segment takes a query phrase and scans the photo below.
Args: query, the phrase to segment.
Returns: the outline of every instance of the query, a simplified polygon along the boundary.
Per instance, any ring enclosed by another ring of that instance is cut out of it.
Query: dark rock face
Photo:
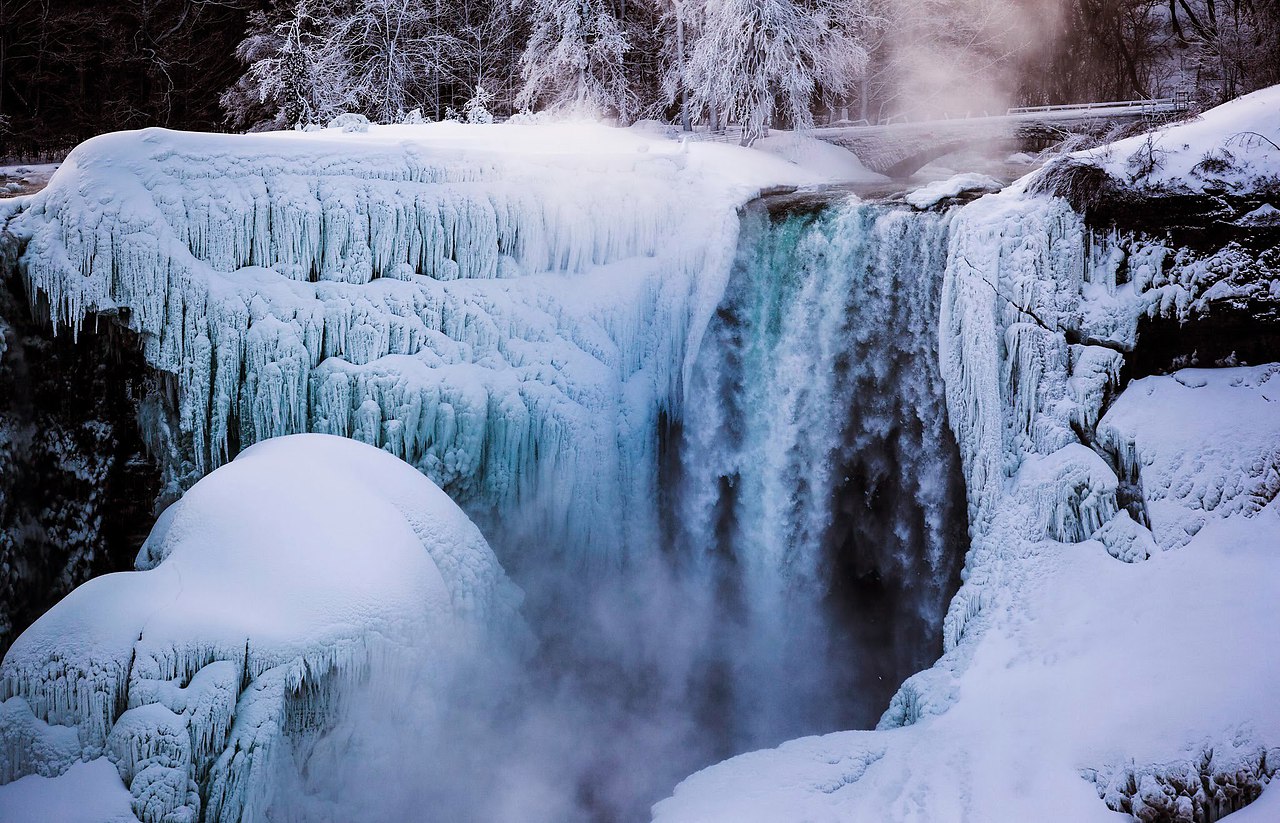
[[[1280,361],[1280,268],[1280,223],[1249,220],[1250,213],[1264,205],[1280,203],[1280,178],[1239,193],[1209,186],[1198,192],[1139,188],[1125,184],[1094,164],[1068,158],[1046,166],[1028,188],[1029,192],[1064,197],[1095,231],[1117,231],[1140,242],[1160,242],[1172,251],[1164,260],[1166,277],[1176,269],[1199,269],[1193,288],[1200,298],[1182,315],[1156,312],[1140,321],[1135,349],[1126,356],[1121,385],[1146,375],[1168,373],[1181,368],[1253,365]]]
[[[111,322],[83,330],[76,342],[67,328],[55,336],[50,328],[32,320],[26,299],[14,280],[0,280],[0,654],[33,621],[76,586],[97,575],[131,568],[134,555],[149,530],[160,484],[160,472],[148,456],[139,435],[138,408],[151,389],[136,343]]]

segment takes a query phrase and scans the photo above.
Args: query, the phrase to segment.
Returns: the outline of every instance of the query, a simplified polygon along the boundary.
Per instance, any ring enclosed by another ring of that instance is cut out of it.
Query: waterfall
[[[174,412],[152,427],[193,451],[181,465],[194,469],[215,442],[237,448],[272,433],[307,427],[366,440],[426,472],[468,509],[527,598],[522,611],[538,640],[532,659],[500,659],[441,698],[445,718],[419,718],[430,735],[394,725],[377,742],[400,787],[359,810],[365,820],[404,819],[399,809],[430,808],[443,820],[633,820],[684,776],[729,756],[805,734],[873,726],[901,681],[939,656],[943,618],[967,545],[964,489],[938,369],[938,319],[951,216],[831,193],[757,199],[740,214],[715,214],[692,245],[684,236],[638,253],[591,271],[531,271],[520,277],[439,281],[420,273],[363,282],[291,280],[266,268],[217,273],[181,242],[154,242],[206,280],[165,279],[153,289],[142,257],[130,278],[40,268],[40,241],[22,273],[53,290],[97,284],[131,311],[116,316],[137,325],[149,366],[168,376]],[[355,749],[337,734],[323,740],[304,795],[365,797],[345,768]],[[283,425],[231,436],[247,410]],[[547,215],[511,206],[513,226],[548,222]],[[165,291],[177,302],[149,309],[138,300]],[[74,314],[90,304],[76,298],[48,300]],[[31,219],[50,244],[58,234],[33,213]],[[741,224],[735,260],[728,266],[734,222]],[[567,233],[585,248],[607,240]]]
[[[966,549],[964,493],[958,451],[946,422],[944,390],[937,366],[938,300],[946,258],[949,216],[843,199],[828,205],[786,197],[760,200],[748,210],[730,282],[699,353],[687,399],[673,500],[680,542],[731,597],[735,623],[746,636],[729,639],[738,744],[761,745],[804,733],[871,725],[902,678],[932,662],[941,651],[940,627]]]

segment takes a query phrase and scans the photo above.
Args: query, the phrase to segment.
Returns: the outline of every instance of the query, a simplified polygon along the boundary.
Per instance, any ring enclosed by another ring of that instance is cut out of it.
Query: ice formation
[[[155,129],[97,137],[76,149],[43,192],[25,200],[5,229],[21,249],[20,268],[36,306],[74,330],[90,316],[113,315],[141,336],[148,364],[172,377],[170,416],[149,421],[150,437],[159,453],[169,453],[172,493],[259,440],[305,430],[344,435],[384,448],[422,470],[476,514],[521,508],[530,533],[616,557],[654,526],[625,500],[653,498],[657,418],[680,402],[688,361],[724,285],[736,234],[735,207],[765,186],[811,180],[807,172],[764,154],[715,145],[689,146],[591,125],[477,127],[446,124],[373,127],[367,134],[336,131],[245,136],[184,134]]]
[[[402,461],[356,441],[323,435],[300,435],[259,443],[197,483],[160,519],[138,558],[138,571],[98,577],[78,588],[19,637],[0,665],[0,778],[0,808],[18,808],[36,778],[58,780],[108,760],[130,792],[132,813],[143,823],[256,820],[272,802],[281,766],[303,756],[306,741],[335,723],[336,701],[377,684],[379,673],[408,665],[429,691],[471,655],[520,639],[517,593],[478,530],[439,488]],[[88,806],[106,802],[95,793],[80,799]]]
[[[1169,238],[1091,225],[1063,199],[1028,194],[1025,182],[966,206],[953,220],[939,319],[940,357],[949,417],[961,451],[970,508],[971,550],[944,625],[945,653],[935,666],[906,680],[874,732],[848,732],[803,739],[735,758],[690,777],[654,810],[658,821],[919,820],[1014,819],[1111,820],[1117,811],[1145,819],[1216,820],[1263,796],[1256,808],[1275,808],[1269,784],[1280,756],[1280,714],[1270,693],[1280,673],[1280,651],[1271,627],[1280,592],[1278,462],[1280,416],[1274,412],[1280,365],[1183,371],[1120,385],[1143,318],[1189,319],[1208,307],[1277,293],[1275,272],[1260,251],[1232,238],[1217,248],[1177,246]],[[1157,137],[1179,150],[1146,185],[1178,189],[1178,162],[1204,154],[1251,124],[1272,134],[1279,89],[1272,88]],[[1274,173],[1275,163],[1253,145],[1256,162],[1232,183],[1237,194]],[[1104,163],[1127,145],[1096,153]]]

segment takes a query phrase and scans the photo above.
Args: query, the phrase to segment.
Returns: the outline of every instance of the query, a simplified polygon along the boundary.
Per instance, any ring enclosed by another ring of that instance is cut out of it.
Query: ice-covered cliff
[[[944,626],[945,653],[935,666],[907,680],[875,730],[803,739],[732,759],[688,779],[654,811],[657,820],[1110,820],[1121,811],[1145,820],[1216,820],[1258,798],[1280,761],[1280,717],[1270,693],[1280,673],[1274,609],[1280,592],[1280,421],[1273,302],[1280,293],[1276,229],[1249,216],[1279,194],[1280,149],[1234,136],[1247,129],[1275,136],[1280,89],[1271,89],[1145,139],[1067,161],[964,208],[953,222],[939,321],[940,359],[950,421],[960,448],[968,493],[972,545]],[[1218,212],[1197,231],[1173,208],[1202,208],[1206,190]],[[1187,363],[1219,367],[1127,380]],[[1225,150],[1233,154],[1229,169],[1195,160]],[[1099,191],[1122,191],[1129,206],[1113,210]],[[1201,343],[1205,327],[1215,328],[1213,348]],[[1205,183],[1217,170],[1231,179]],[[1162,207],[1172,218],[1158,229]]]
[[[430,701],[476,655],[500,654],[505,644],[521,642],[517,593],[477,529],[437,486],[395,457],[349,439],[303,434],[258,444],[193,486],[159,521],[138,556],[137,571],[103,576],[82,585],[22,634],[0,666],[0,782],[0,809],[17,809],[44,779],[64,781],[87,809],[110,809],[110,780],[85,781],[88,772],[76,763],[109,760],[130,792],[132,812],[142,823],[258,820],[270,807],[301,802],[289,792],[315,764],[317,740],[347,721],[351,704],[365,698]],[[358,739],[358,724],[343,732]]]
[[[768,155],[716,145],[687,146],[639,133],[581,125],[474,127],[445,123],[346,133],[336,130],[251,136],[199,135],[153,130],[102,136],[77,147],[43,192],[21,201],[5,227],[34,306],[71,332],[105,314],[139,334],[147,363],[169,377],[168,414],[148,419],[148,438],[167,461],[171,496],[257,440],[304,431],[341,434],[384,448],[425,472],[476,514],[521,509],[526,534],[616,558],[654,527],[648,513],[624,501],[652,498],[658,415],[679,403],[688,359],[722,290],[736,235],[735,207],[765,186],[813,179],[806,172]]]

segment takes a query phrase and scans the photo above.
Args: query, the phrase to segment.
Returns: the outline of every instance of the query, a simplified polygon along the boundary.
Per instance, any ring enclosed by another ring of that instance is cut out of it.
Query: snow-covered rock
[[[506,578],[480,532],[436,485],[393,456],[352,440],[322,435],[300,435],[259,443],[196,484],[160,519],[139,558],[139,571],[97,577],[77,589],[18,638],[0,667],[0,781],[0,808],[26,792],[33,774],[54,779],[82,761],[111,762],[132,795],[132,811],[144,823],[206,820],[237,821],[269,805],[282,754],[296,741],[331,726],[336,702],[378,683],[379,674],[405,667],[429,690],[472,655],[519,642],[518,592]]]
[[[653,498],[658,418],[679,404],[691,356],[725,285],[736,236],[736,207],[765,187],[820,179],[766,153],[721,145],[684,146],[639,132],[585,125],[481,126],[441,123],[370,127],[368,133],[288,132],[260,135],[198,135],[153,129],[98,137],[76,148],[45,190],[13,207],[5,229],[23,250],[19,264],[37,309],[74,328],[94,314],[111,315],[141,335],[147,362],[172,378],[171,416],[147,421],[155,451],[169,455],[173,494],[257,440],[304,431],[340,434],[385,448],[423,471],[479,516],[497,508],[521,511],[530,534],[616,556],[654,527],[652,513],[624,501]]]
[[[965,193],[984,193],[998,191],[1005,185],[986,174],[975,173],[965,173],[955,175],[949,178],[932,182],[907,194],[905,200],[909,205],[922,210],[932,208],[945,200],[954,199]]]

